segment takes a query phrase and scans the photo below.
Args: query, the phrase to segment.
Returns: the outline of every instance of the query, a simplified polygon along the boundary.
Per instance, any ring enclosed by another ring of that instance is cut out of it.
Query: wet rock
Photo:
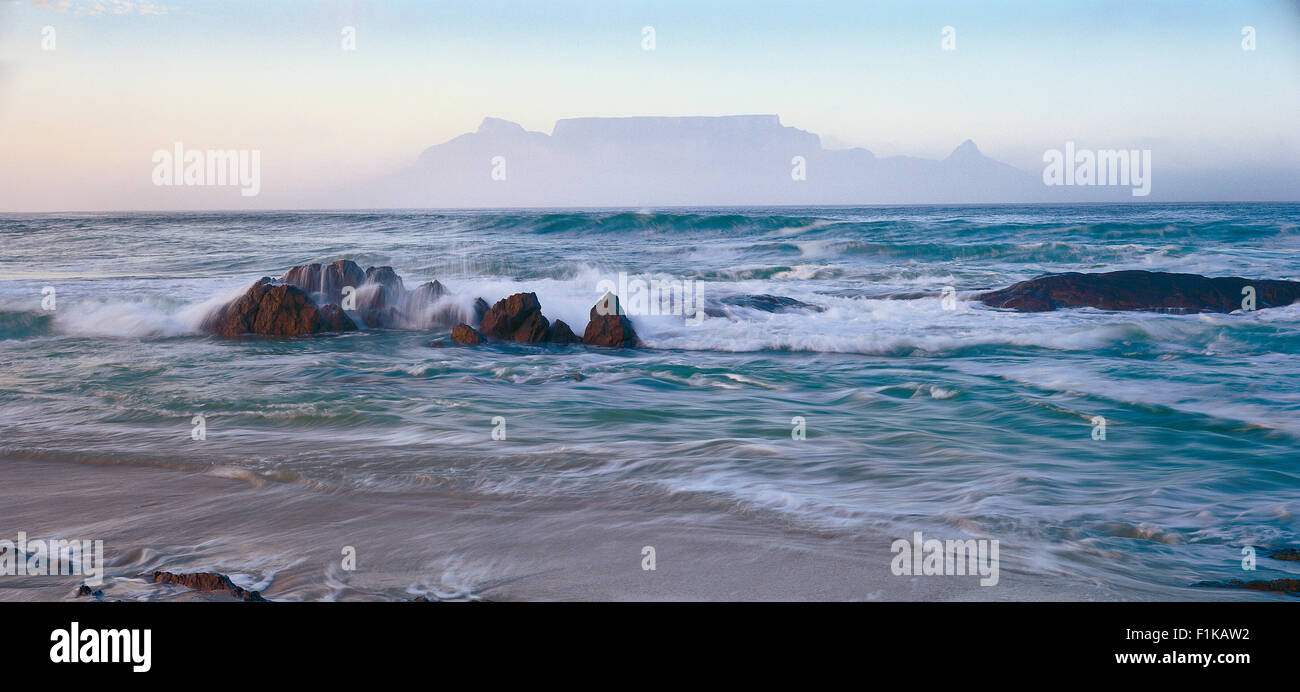
[[[630,320],[623,314],[623,309],[617,296],[612,293],[607,293],[590,310],[589,321],[582,337],[582,343],[589,345],[616,347],[633,347],[639,344],[639,339]]]
[[[84,596],[89,596],[93,598],[98,599],[103,597],[103,591],[94,589],[83,583],[79,587],[76,593],[77,597]]]
[[[360,266],[350,260],[338,260],[330,264],[313,264],[299,265],[292,268],[281,277],[280,282],[300,288],[321,305],[333,303],[342,305],[344,287],[358,288],[365,282],[365,273]]]
[[[319,307],[302,289],[264,277],[248,289],[243,296],[237,298],[216,311],[205,320],[202,326],[203,331],[227,338],[248,334],[274,336],[299,336],[319,333],[356,330],[356,325],[338,306],[330,305]]]
[[[535,293],[518,293],[497,302],[486,312],[480,323],[480,332],[489,338],[526,343],[538,343],[547,341],[550,331],[549,321],[542,315],[540,305]]]
[[[455,326],[452,330],[450,338],[454,342],[465,345],[480,345],[484,340],[484,335],[470,327],[466,324],[462,323]]]
[[[550,342],[563,345],[575,343],[581,343],[582,339],[574,333],[567,323],[557,319],[551,324]]]
[[[1286,593],[1295,596],[1300,596],[1300,579],[1274,579],[1272,580],[1262,580],[1244,581],[1240,580],[1208,581],[1199,582],[1193,585],[1197,587],[1228,588],[1243,589],[1258,591]]]
[[[1268,551],[1264,554],[1270,558],[1279,560],[1290,561],[1300,561],[1300,549],[1296,548],[1281,549]]]
[[[1189,274],[1127,270],[1094,274],[1074,273],[1052,274],[1016,283],[1006,288],[978,295],[976,299],[990,306],[1029,312],[1039,312],[1065,308],[1091,307],[1105,310],[1174,312],[1179,313],[1214,312],[1229,313],[1243,308],[1244,287],[1254,287],[1256,309],[1290,305],[1300,299],[1300,282],[1275,280],[1253,280],[1236,277],[1211,278]]]
[[[268,601],[257,591],[249,591],[236,585],[225,575],[209,572],[203,572],[179,574],[162,571],[154,571],[151,576],[153,583],[171,584],[183,586],[197,591],[225,593],[241,600],[249,602],[264,602]]]
[[[788,297],[765,294],[757,294],[755,295],[741,295],[722,298],[719,302],[726,304],[758,310],[771,313],[786,312],[796,310],[804,310],[816,312],[823,312],[825,308]]]

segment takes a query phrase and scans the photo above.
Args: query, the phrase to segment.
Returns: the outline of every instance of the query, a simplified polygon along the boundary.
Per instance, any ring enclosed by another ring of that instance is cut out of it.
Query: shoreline
[[[102,589],[105,600],[212,600],[220,597],[147,582],[150,571],[217,572],[271,600],[487,600],[493,601],[576,600],[815,600],[1166,600],[1162,594],[1122,594],[1062,577],[1021,573],[1005,558],[998,587],[981,588],[976,577],[900,577],[890,574],[890,537],[820,533],[734,513],[703,513],[684,506],[647,511],[609,506],[598,501],[583,507],[438,491],[315,490],[292,483],[259,484],[229,477],[150,466],[137,467],[0,459],[0,486],[11,489],[6,510],[12,529],[30,536],[104,539],[106,568]],[[0,601],[77,600],[80,576],[0,577]],[[343,546],[355,547],[357,569],[341,569]],[[642,570],[642,548],[655,546],[656,570]],[[1238,594],[1206,591],[1207,600],[1231,600]]]

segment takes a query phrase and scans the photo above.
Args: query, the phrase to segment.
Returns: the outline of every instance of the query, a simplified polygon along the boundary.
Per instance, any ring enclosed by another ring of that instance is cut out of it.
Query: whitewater
[[[1142,205],[697,209],[2,214],[0,239],[0,464],[16,469],[88,469],[105,504],[85,518],[69,507],[61,521],[36,512],[0,523],[48,522],[50,532],[104,537],[120,593],[132,598],[167,598],[126,578],[157,566],[225,570],[286,598],[466,596],[512,583],[517,597],[638,597],[601,557],[594,568],[573,553],[636,555],[648,541],[677,542],[707,568],[685,595],[707,598],[725,567],[708,561],[742,547],[776,552],[755,574],[776,580],[780,564],[805,565],[794,594],[839,598],[922,598],[888,573],[888,543],[918,531],[941,538],[986,537],[1001,540],[1004,578],[997,594],[945,593],[945,597],[1144,598],[1286,598],[1277,594],[1208,589],[1195,583],[1242,578],[1241,548],[1282,549],[1300,544],[1300,305],[1238,314],[1181,315],[1072,310],[1028,314],[988,308],[969,296],[1048,272],[1138,269],[1300,280],[1300,204]],[[535,291],[546,316],[582,328],[604,280],[628,277],[695,281],[712,312],[696,325],[677,315],[632,316],[645,347],[627,350],[513,344],[433,349],[449,329],[422,325],[292,339],[218,340],[199,332],[204,318],[262,276],[279,276],[294,265],[338,259],[394,268],[409,288],[436,278],[461,304]],[[341,575],[325,555],[348,543],[336,503],[356,503],[351,529],[370,534],[384,576]],[[196,496],[152,514],[127,499],[152,484]],[[815,308],[769,312],[725,301],[754,294],[792,298]],[[1261,559],[1256,578],[1295,578],[1293,563]],[[577,564],[568,578],[522,577]],[[185,543],[164,529],[190,534],[202,514],[207,528]],[[206,440],[192,440],[193,418],[206,419]],[[211,528],[218,517],[248,517],[237,527]],[[287,513],[287,506],[311,507],[312,522]],[[806,422],[806,440],[791,435],[796,417]],[[1092,435],[1098,416],[1107,421],[1105,440]],[[57,308],[44,308],[45,288],[53,286]],[[496,418],[505,420],[506,439],[492,437]]]

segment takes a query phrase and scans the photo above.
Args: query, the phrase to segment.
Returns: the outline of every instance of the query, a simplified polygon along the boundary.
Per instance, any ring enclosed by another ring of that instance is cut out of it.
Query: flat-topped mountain
[[[818,135],[782,124],[777,114],[708,117],[669,117],[577,118],[558,120],[550,134],[528,131],[514,122],[486,117],[477,130],[425,149],[414,165],[363,190],[366,206],[459,207],[868,204],[885,203],[959,203],[1045,201],[1052,199],[1039,174],[1026,172],[984,156],[969,139],[942,161],[900,156],[880,158],[865,149],[825,149]]]

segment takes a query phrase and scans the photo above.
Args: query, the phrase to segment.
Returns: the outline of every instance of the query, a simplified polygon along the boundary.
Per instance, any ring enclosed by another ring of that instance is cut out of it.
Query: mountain
[[[878,158],[866,149],[824,149],[817,135],[782,124],[776,114],[709,117],[574,118],[557,121],[551,134],[528,131],[516,123],[489,117],[475,131],[425,149],[413,166],[354,191],[357,206],[394,207],[674,206],[955,203],[1046,201],[1060,198],[1060,188],[1046,189],[1039,173],[1029,173],[985,157],[969,139],[943,160],[897,157]],[[1128,196],[1127,190],[1109,190],[1117,200]]]

